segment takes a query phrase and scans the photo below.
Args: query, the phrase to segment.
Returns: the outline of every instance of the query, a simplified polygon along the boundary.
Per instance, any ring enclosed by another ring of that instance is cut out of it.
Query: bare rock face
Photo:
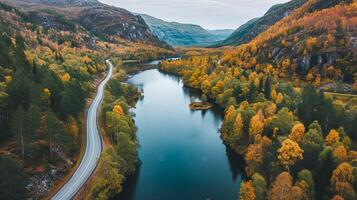
[[[100,37],[104,37],[112,35],[118,35],[125,39],[136,41],[151,41],[155,43],[160,43],[157,37],[152,34],[147,25],[142,18],[138,15],[134,15],[128,11],[120,8],[112,7],[103,5],[96,6],[86,7],[80,12],[76,18],[76,20],[88,30],[92,32],[96,35]]]

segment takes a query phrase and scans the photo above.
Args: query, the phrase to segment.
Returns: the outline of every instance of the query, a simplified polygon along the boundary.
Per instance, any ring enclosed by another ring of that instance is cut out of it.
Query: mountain
[[[229,29],[218,29],[214,30],[206,29],[210,34],[217,36],[217,39],[222,40],[228,39],[226,38],[231,35],[234,31],[235,30]]]
[[[173,46],[204,46],[211,45],[228,37],[233,31],[228,29],[224,30],[207,30],[198,25],[177,23],[178,22],[168,22],[145,14],[141,14],[141,15],[152,31],[154,33],[162,40]]]
[[[66,30],[70,30],[77,25],[81,26],[90,33],[100,38],[107,40],[114,40],[114,37],[118,37],[127,40],[146,43],[165,47],[169,46],[157,38],[150,30],[148,26],[142,18],[124,9],[104,4],[96,0],[15,0],[1,0],[1,1],[13,6],[24,12],[28,13],[33,20],[40,23],[45,27],[50,27],[54,26]]]
[[[250,41],[261,33],[268,29],[272,25],[284,17],[288,15],[293,10],[299,7],[304,4],[308,0],[293,0],[286,3],[274,5],[266,12],[264,16],[257,18],[251,20],[241,26],[236,30],[226,39],[221,43],[217,46],[238,45],[246,43]]]
[[[231,56],[226,55],[226,59],[231,57],[238,60],[234,62],[243,63],[247,67],[252,67],[259,63],[259,66],[274,66],[279,69],[281,74],[288,74],[301,77],[308,80],[317,82],[316,85],[320,84],[321,79],[339,80],[349,84],[353,83],[356,76],[357,70],[355,63],[357,63],[357,42],[356,35],[357,33],[355,15],[356,17],[356,3],[349,0],[309,0],[304,4],[295,9],[288,15],[272,25],[266,28],[266,30],[247,43],[237,46],[235,52]],[[282,5],[274,6],[271,10],[278,10]],[[252,24],[258,24],[253,21]]]

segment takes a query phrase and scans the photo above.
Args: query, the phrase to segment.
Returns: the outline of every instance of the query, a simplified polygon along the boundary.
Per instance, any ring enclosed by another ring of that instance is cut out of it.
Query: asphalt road
[[[112,75],[113,67],[112,63],[108,59],[106,62],[109,67],[109,71],[107,77],[102,81],[98,87],[97,95],[90,106],[87,115],[87,141],[85,153],[79,166],[73,175],[68,181],[52,198],[52,200],[67,200],[72,199],[81,188],[86,182],[89,178],[95,169],[102,150],[102,143],[97,122],[97,112],[103,98],[104,90],[106,84],[110,79]]]

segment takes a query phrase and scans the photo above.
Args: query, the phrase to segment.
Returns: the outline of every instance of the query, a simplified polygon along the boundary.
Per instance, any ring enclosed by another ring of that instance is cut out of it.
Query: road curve
[[[85,153],[79,166],[73,175],[68,181],[52,198],[52,200],[68,200],[73,198],[86,182],[89,178],[95,169],[102,150],[102,142],[97,123],[97,112],[103,98],[104,90],[106,84],[110,79],[112,75],[113,66],[110,60],[106,60],[107,65],[109,66],[109,70],[108,74],[104,80],[100,84],[95,98],[89,108],[87,115],[87,142],[86,146]]]

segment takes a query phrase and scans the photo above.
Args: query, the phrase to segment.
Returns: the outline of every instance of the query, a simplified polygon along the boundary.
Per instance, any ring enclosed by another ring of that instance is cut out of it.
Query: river
[[[140,145],[139,156],[141,163],[135,175],[129,177],[122,193],[113,199],[128,200],[221,200],[236,200],[238,197],[240,184],[242,177],[243,160],[231,152],[223,143],[218,131],[222,121],[222,111],[215,109],[204,111],[191,111],[188,106],[190,102],[198,100],[199,94],[185,87],[178,77],[165,74],[156,69],[139,72],[127,81],[141,88],[144,93],[144,98],[139,100],[135,109],[135,122],[138,128],[137,136]]]

